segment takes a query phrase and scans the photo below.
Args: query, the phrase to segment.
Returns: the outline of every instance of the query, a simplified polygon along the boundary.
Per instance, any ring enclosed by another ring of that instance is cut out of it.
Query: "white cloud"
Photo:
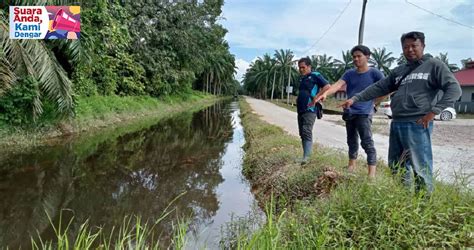
[[[245,73],[250,64],[250,63],[242,59],[239,58],[235,60],[235,62],[237,69],[236,77],[234,78],[240,82],[242,80],[243,76]]]
[[[288,0],[261,1],[229,0],[224,4],[223,15],[226,19],[222,23],[229,31],[226,37],[230,44],[232,49],[259,49],[260,53],[252,55],[240,55],[236,53],[237,57],[247,59],[262,55],[260,51],[265,50],[272,52],[277,49],[290,49],[299,55],[326,54],[337,58],[341,58],[341,51],[350,49],[357,44],[362,1],[352,0],[348,8],[333,27],[316,46],[308,52],[308,48],[325,32],[349,1],[309,0],[292,1]],[[426,52],[437,55],[441,52],[447,52],[451,62],[459,64],[461,59],[469,57],[474,58],[474,30],[450,22],[428,13],[400,0],[380,0],[367,2],[364,38],[364,44],[371,48],[385,47],[397,58],[401,52],[399,39],[402,33],[417,30],[424,32],[426,37]],[[470,26],[474,26],[473,18],[463,18],[455,15],[453,10],[461,4],[472,6],[471,0],[464,1],[460,0],[451,1],[447,0],[410,0],[410,2],[450,19],[463,21]]]

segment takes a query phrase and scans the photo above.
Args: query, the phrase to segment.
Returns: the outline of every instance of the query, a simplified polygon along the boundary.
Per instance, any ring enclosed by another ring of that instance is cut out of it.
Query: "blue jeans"
[[[430,122],[428,128],[423,128],[423,125],[412,122],[397,122],[395,121],[391,123],[390,132],[388,162],[393,174],[401,174],[402,180],[407,187],[411,187],[413,180],[412,173],[413,171],[415,182],[415,189],[417,192],[424,189],[430,194],[433,190],[433,162],[431,142],[431,137],[433,126],[433,122]]]
[[[371,126],[372,120],[370,115],[347,115],[348,119],[346,121],[347,143],[349,148],[348,154],[350,160],[357,159],[359,147],[359,136],[361,140],[361,145],[367,155],[367,164],[372,166],[376,165],[376,151],[372,137]]]

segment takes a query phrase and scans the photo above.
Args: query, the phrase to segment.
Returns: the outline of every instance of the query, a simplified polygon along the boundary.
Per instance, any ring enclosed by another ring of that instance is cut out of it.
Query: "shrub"
[[[13,125],[23,125],[28,124],[34,121],[34,102],[36,98],[39,98],[39,94],[38,83],[34,78],[29,77],[22,79],[1,97],[0,98],[0,119],[5,123]]]

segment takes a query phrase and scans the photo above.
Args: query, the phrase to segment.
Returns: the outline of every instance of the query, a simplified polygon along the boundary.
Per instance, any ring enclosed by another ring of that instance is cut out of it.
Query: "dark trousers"
[[[357,159],[359,147],[359,136],[360,138],[362,147],[365,151],[367,155],[367,161],[368,165],[376,165],[376,151],[372,137],[371,127],[372,123],[372,117],[369,115],[350,115],[345,119],[346,123],[347,142],[349,149],[349,159]]]
[[[316,117],[316,113],[310,112],[306,112],[302,113],[298,113],[298,125],[300,138],[304,141],[313,141],[312,138],[312,131],[313,127]]]

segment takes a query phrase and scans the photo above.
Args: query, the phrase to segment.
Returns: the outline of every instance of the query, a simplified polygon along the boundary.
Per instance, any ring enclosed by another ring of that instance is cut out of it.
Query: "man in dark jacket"
[[[330,86],[325,78],[319,72],[312,72],[311,67],[311,60],[307,57],[299,59],[298,66],[301,76],[300,80],[299,93],[297,98],[298,126],[303,148],[303,158],[301,162],[302,166],[307,163],[311,154],[313,141],[312,136],[312,130],[318,111],[318,107],[315,107],[315,99],[317,94],[328,89]]]
[[[379,81],[367,89],[344,102],[341,106],[348,108],[355,102],[366,101],[394,92],[391,102],[392,115],[393,119],[390,129],[388,164],[394,174],[401,172],[404,183],[410,187],[412,183],[412,170],[414,174],[416,191],[425,190],[430,194],[433,190],[433,162],[431,142],[431,137],[434,116],[438,114],[447,107],[452,106],[461,94],[460,85],[444,63],[427,55],[423,54],[425,46],[425,37],[423,33],[414,31],[402,35],[401,40],[402,47],[407,63],[394,69],[388,77]],[[443,92],[442,98],[437,101],[437,95],[439,91]]]

